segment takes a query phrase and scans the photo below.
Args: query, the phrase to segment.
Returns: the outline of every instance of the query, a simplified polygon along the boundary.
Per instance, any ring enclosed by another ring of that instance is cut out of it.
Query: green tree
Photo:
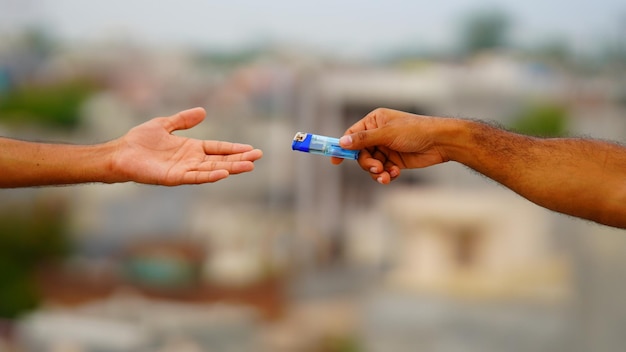
[[[537,103],[528,105],[521,110],[515,118],[511,127],[517,132],[528,135],[544,137],[557,137],[566,135],[568,117],[566,108],[561,105],[553,103]]]
[[[8,122],[19,123],[29,122],[52,127],[71,128],[75,127],[80,121],[80,108],[84,101],[97,89],[96,85],[86,80],[73,80],[46,85],[25,85],[8,92],[4,97],[0,97],[0,119]]]
[[[461,26],[461,47],[464,55],[471,55],[484,50],[495,49],[507,46],[508,37],[512,22],[509,16],[502,10],[485,10],[474,12],[466,17]]]
[[[62,258],[69,250],[69,242],[65,233],[64,209],[57,204],[43,203],[38,203],[31,205],[19,205],[3,206],[0,212],[0,318],[13,319],[37,306],[39,300],[39,296],[35,280],[35,273],[43,263]]]

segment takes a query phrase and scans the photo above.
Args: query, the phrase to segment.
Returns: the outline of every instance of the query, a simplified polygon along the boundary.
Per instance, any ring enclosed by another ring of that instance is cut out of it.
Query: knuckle
[[[389,109],[388,108],[378,107],[372,111],[372,114],[375,116],[382,116],[386,115],[389,111]]]
[[[356,135],[356,139],[359,141],[366,141],[368,137],[368,135],[367,131],[358,131]]]

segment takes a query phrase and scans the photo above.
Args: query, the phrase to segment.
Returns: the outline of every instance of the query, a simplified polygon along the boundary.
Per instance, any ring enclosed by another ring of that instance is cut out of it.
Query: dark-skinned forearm
[[[449,143],[446,153],[449,159],[459,162],[504,185],[533,202],[555,211],[588,219],[611,226],[626,227],[626,148],[607,142],[587,139],[567,138],[536,138],[513,133],[480,122],[455,120],[457,141]]]

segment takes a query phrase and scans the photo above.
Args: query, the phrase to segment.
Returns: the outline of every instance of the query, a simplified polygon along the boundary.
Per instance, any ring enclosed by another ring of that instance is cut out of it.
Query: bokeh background
[[[483,119],[526,134],[546,136],[585,136],[626,142],[626,4],[616,0],[587,2],[555,1],[341,1],[158,1],[0,0],[0,134],[7,137],[73,143],[96,143],[119,137],[136,124],[198,105],[208,110],[207,120],[192,130],[177,132],[192,137],[249,143],[265,151],[254,172],[206,185],[169,188],[131,184],[7,189],[0,191],[0,351],[305,351],[319,352],[394,351],[621,351],[626,343],[626,232],[546,211],[462,166],[452,163],[406,172],[390,186],[377,185],[351,161],[333,167],[327,158],[290,151],[291,140],[297,130],[336,136],[377,106],[423,114]]]

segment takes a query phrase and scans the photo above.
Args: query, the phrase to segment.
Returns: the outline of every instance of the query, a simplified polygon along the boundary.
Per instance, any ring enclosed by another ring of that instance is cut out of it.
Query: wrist
[[[432,134],[436,136],[435,144],[440,153],[445,161],[455,161],[465,164],[471,157],[475,151],[474,132],[478,123],[466,120],[453,118],[437,118],[438,122],[436,129]]]
[[[68,146],[74,149],[66,151],[71,161],[68,161],[68,167],[66,176],[67,180],[59,180],[60,183],[69,183],[67,184],[96,182],[107,183],[112,183],[119,182],[118,178],[112,171],[112,158],[115,148],[111,142],[107,142],[99,144],[80,146]]]
[[[99,181],[106,183],[117,183],[130,181],[130,178],[122,169],[117,161],[117,155],[121,149],[122,139],[116,139],[101,144],[97,146],[98,150],[96,154],[102,164],[98,169],[102,172],[99,176]]]
[[[508,160],[515,155],[519,157],[521,149],[529,145],[526,143],[521,143],[522,140],[529,140],[529,137],[520,135],[492,126],[487,123],[478,121],[458,119],[452,119],[447,129],[447,133],[444,133],[446,155],[452,160],[463,164],[480,172],[493,167],[501,167],[503,160]]]

